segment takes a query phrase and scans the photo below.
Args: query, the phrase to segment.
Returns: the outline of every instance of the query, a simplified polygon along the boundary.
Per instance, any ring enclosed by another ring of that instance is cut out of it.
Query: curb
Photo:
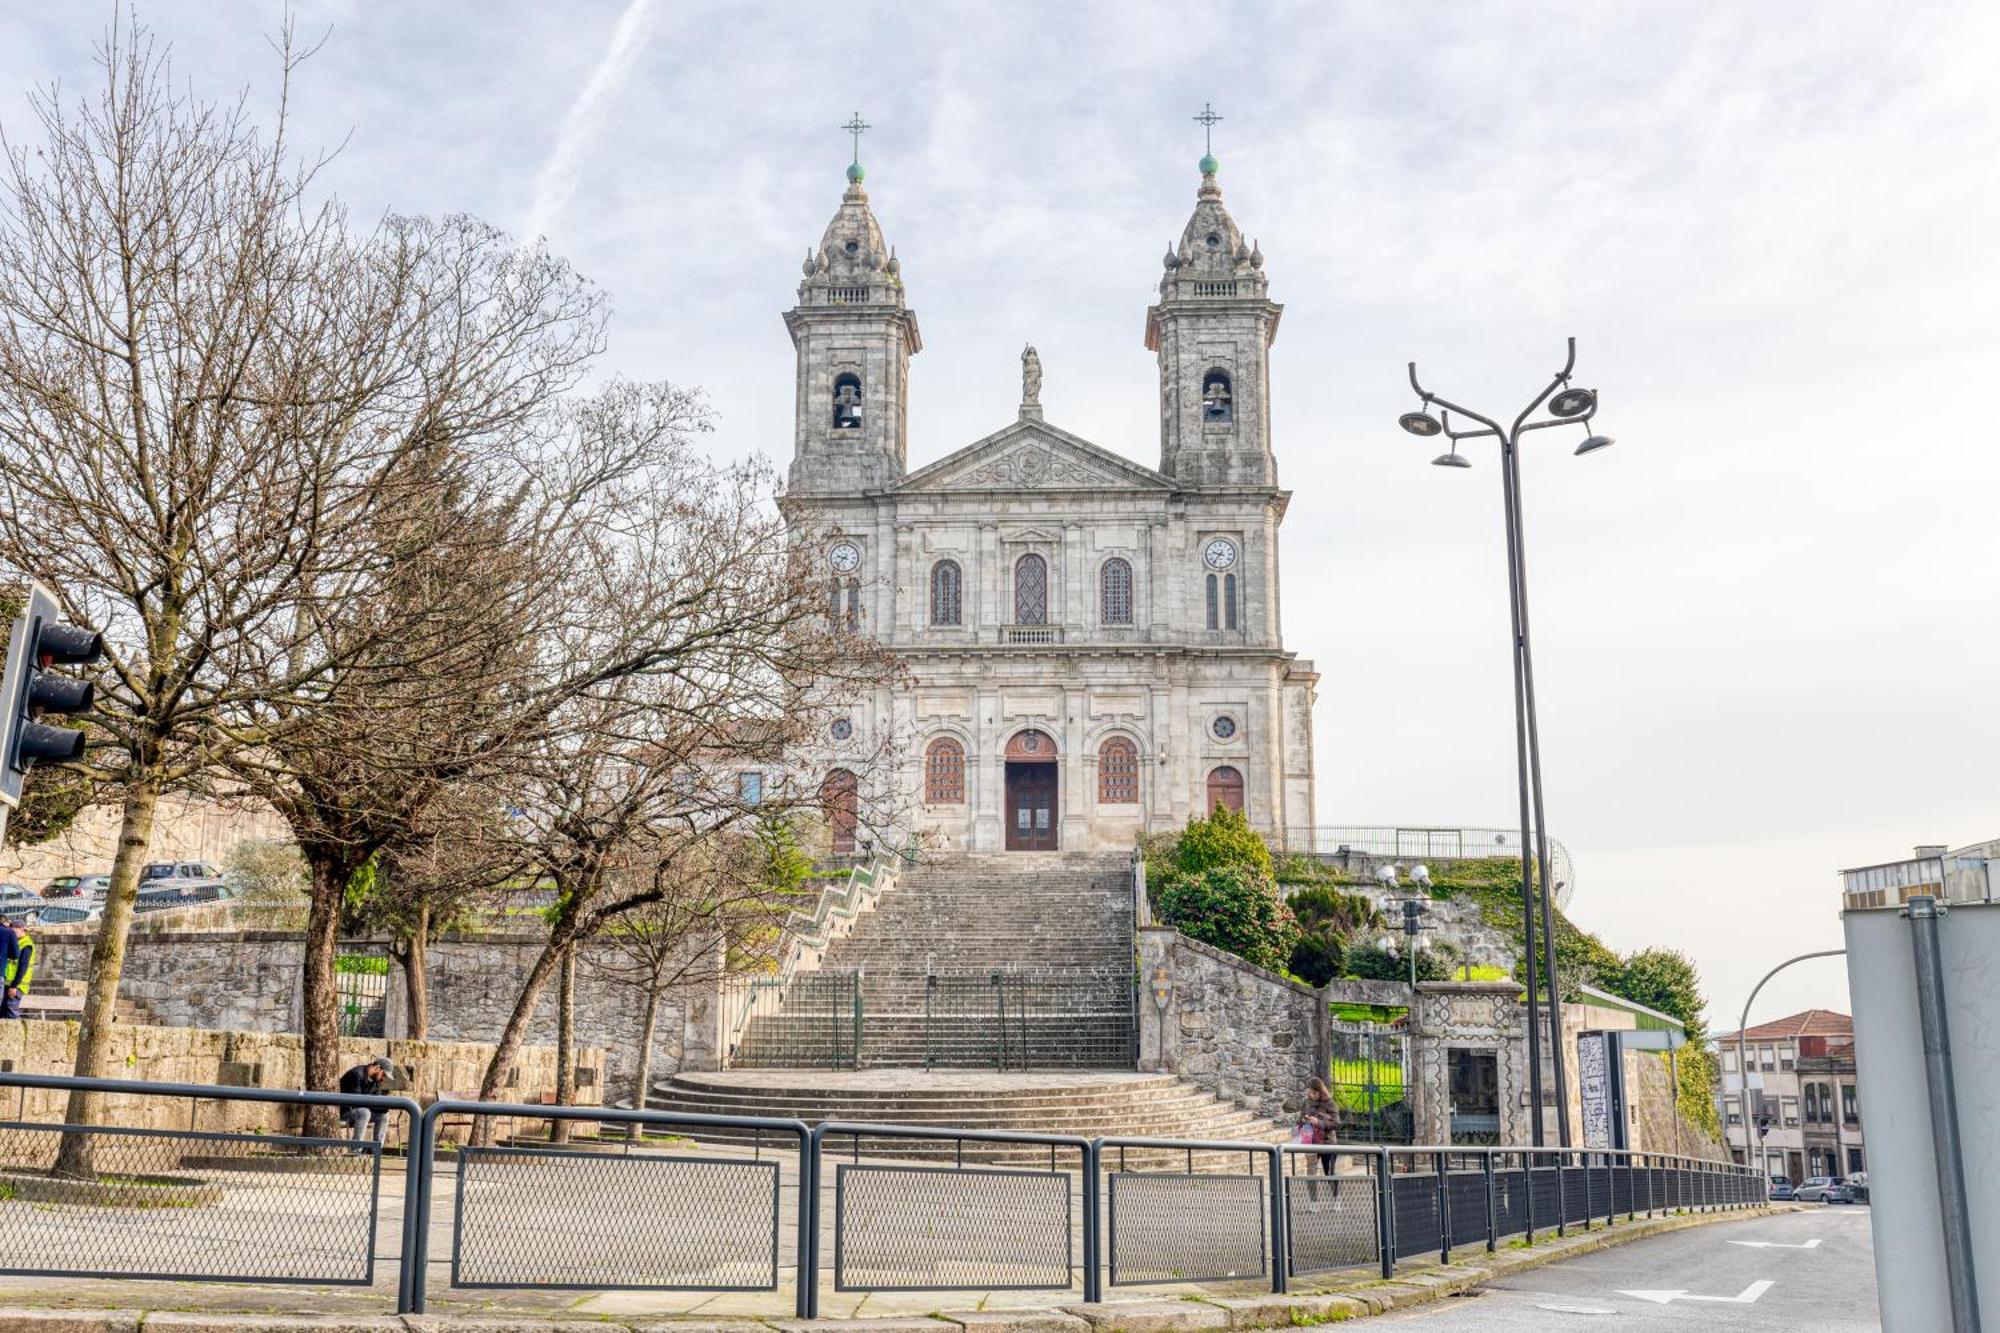
[[[629,1333],[977,1333],[1183,1333],[1227,1329],[1259,1329],[1345,1321],[1428,1304],[1502,1277],[1633,1241],[1690,1228],[1801,1211],[1794,1206],[1768,1205],[1725,1212],[1632,1220],[1539,1241],[1532,1248],[1477,1251],[1475,1258],[1399,1274],[1394,1279],[1353,1282],[1302,1293],[1131,1300],[1009,1311],[941,1311],[937,1315],[805,1321],[789,1319],[650,1317],[636,1320],[513,1318],[470,1313],[397,1316],[203,1314],[183,1311],[0,1309],[0,1329],[20,1333],[567,1333],[586,1326]]]

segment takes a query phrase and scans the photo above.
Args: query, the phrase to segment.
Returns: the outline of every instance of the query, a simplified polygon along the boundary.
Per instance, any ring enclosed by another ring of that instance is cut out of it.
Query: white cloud
[[[573,196],[585,167],[586,156],[597,138],[620,90],[645,47],[655,25],[657,0],[630,0],[614,27],[607,47],[565,115],[555,145],[537,176],[533,199],[522,229],[523,240],[531,244],[546,234],[549,225]]]

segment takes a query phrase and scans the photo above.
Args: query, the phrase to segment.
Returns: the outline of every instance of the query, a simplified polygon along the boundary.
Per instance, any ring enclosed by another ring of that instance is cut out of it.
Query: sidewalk
[[[1286,1327],[1338,1322],[1434,1301],[1507,1274],[1684,1228],[1744,1220],[1797,1209],[1779,1205],[1731,1212],[1634,1220],[1533,1244],[1503,1243],[1497,1253],[1469,1249],[1469,1259],[1446,1266],[1412,1264],[1391,1282],[1353,1276],[1297,1279],[1290,1295],[1274,1295],[1264,1283],[1209,1283],[1147,1288],[1143,1295],[1084,1305],[1073,1292],[1000,1292],[822,1293],[826,1318],[810,1322],[743,1308],[744,1297],[699,1293],[623,1292],[547,1292],[439,1293],[425,1316],[382,1315],[384,1288],[283,1288],[10,1277],[0,1280],[0,1328],[12,1333],[139,1333],[211,1333],[294,1329],[314,1333],[569,1333],[586,1326],[644,1333],[793,1333],[806,1329],[849,1330],[853,1333],[1000,1333],[1180,1333],[1197,1330]]]

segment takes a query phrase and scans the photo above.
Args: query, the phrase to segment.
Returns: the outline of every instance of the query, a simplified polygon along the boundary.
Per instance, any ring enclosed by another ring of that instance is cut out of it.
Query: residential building
[[[1850,910],[1898,907],[1914,896],[1927,894],[1949,902],[1990,902],[1995,900],[1995,861],[2000,861],[2000,839],[1993,839],[1952,850],[1943,845],[1918,845],[1911,858],[1842,870],[1843,906]]]
[[[1748,1097],[1745,1101],[1745,1071],[1739,1068],[1736,1032],[1716,1036],[1720,1071],[1719,1110],[1732,1160],[1739,1163],[1764,1161],[1768,1174],[1787,1176],[1796,1183],[1814,1175],[1846,1176],[1867,1169],[1857,1079],[1852,1020],[1847,1014],[1813,1009],[1747,1029],[1742,1036],[1748,1064]]]

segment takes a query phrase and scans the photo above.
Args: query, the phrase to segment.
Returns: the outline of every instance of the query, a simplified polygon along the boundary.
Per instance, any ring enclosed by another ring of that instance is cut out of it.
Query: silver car
[[[1840,1178],[1828,1176],[1813,1176],[1804,1181],[1797,1189],[1795,1196],[1798,1201],[1809,1202],[1826,1202],[1830,1191],[1840,1184]]]

